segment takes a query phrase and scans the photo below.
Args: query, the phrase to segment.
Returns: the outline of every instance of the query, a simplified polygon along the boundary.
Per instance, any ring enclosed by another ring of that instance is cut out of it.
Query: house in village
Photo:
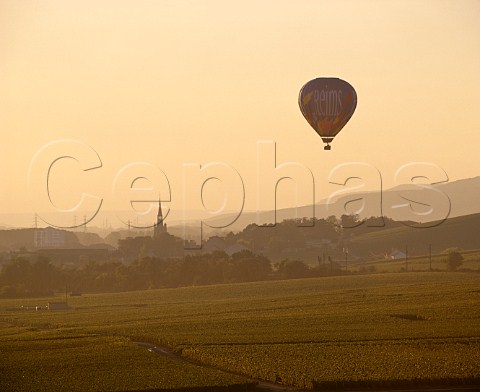
[[[403,252],[398,250],[399,249],[393,249],[391,253],[387,256],[388,259],[395,260],[404,260],[406,257],[406,253]]]

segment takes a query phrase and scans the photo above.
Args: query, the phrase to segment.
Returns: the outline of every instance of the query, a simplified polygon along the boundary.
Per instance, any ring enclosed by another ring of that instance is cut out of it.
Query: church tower
[[[163,216],[160,198],[159,199],[159,208],[157,216],[157,221],[154,225],[154,237],[158,237],[161,233],[166,233],[167,231],[167,226],[163,221]]]

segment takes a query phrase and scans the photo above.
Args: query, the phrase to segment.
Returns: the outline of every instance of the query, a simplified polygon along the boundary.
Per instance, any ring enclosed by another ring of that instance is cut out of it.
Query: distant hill
[[[384,191],[382,195],[382,214],[397,221],[411,220],[419,222],[430,222],[460,216],[480,213],[480,176],[431,186],[434,190],[426,189],[413,185],[403,185]],[[345,211],[343,207],[346,201],[356,199],[365,199],[365,207],[360,214],[363,217],[378,216],[378,202],[380,198],[378,192],[367,192],[355,194],[335,200],[328,210],[340,216]],[[353,202],[352,210],[360,206],[360,202]],[[398,206],[410,203],[411,207],[398,208]]]
[[[78,239],[79,243],[85,246],[89,246],[101,244],[104,244],[105,242],[98,234],[89,232],[76,232],[74,233]]]
[[[430,243],[432,246],[432,252],[439,253],[447,248],[456,247],[464,249],[480,249],[480,214],[473,214],[471,215],[451,218],[432,227],[430,224],[417,227],[410,227],[404,226],[385,229],[379,229],[358,235],[355,235],[355,229],[352,229],[351,235],[348,241],[348,246],[358,254],[366,257],[385,253],[389,253],[394,249],[404,251],[407,245],[409,255],[423,255],[428,254]]]
[[[437,221],[447,217],[454,217],[480,213],[480,177],[473,178],[438,184],[431,186],[439,192],[422,189],[417,186],[409,185],[403,185],[383,191],[381,199],[378,192],[360,192],[337,198],[328,205],[326,199],[314,205],[316,218],[326,218],[332,215],[338,216],[348,213],[355,212],[365,205],[359,215],[364,218],[379,216],[381,210],[382,215],[398,221],[404,221],[411,220],[419,222]],[[253,212],[244,212],[234,223],[226,228],[227,230],[240,231],[249,224],[257,222],[257,214]],[[277,223],[285,219],[295,218],[295,208],[289,208],[276,211],[276,219]],[[298,218],[313,216],[313,206],[300,206],[297,211]],[[412,200],[412,208],[419,214],[412,214],[408,208],[397,208],[393,206],[409,203],[405,198]],[[234,218],[233,214],[208,221],[214,223],[229,217]],[[426,214],[430,208],[428,204],[435,207],[432,213]],[[260,218],[260,223],[273,223],[264,219]],[[379,208],[379,200],[382,200],[382,209]],[[345,209],[345,203],[353,200],[357,200],[349,203]],[[261,216],[273,216],[272,212]]]

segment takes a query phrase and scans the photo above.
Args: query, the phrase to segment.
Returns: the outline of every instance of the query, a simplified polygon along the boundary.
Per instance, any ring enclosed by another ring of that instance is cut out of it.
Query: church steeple
[[[159,207],[157,217],[157,224],[163,224],[163,216],[161,202],[160,197],[159,199]]]
[[[163,233],[167,232],[167,226],[163,221],[163,216],[161,203],[160,196],[159,198],[159,207],[157,215],[157,221],[154,225],[154,237],[156,237],[161,234],[159,233]]]

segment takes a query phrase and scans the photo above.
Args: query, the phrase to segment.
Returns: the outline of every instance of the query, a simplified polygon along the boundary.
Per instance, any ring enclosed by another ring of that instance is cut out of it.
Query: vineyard
[[[242,386],[242,392],[248,384],[244,378],[228,375],[214,370],[204,369],[153,354],[140,347],[127,338],[110,336],[97,336],[89,334],[80,334],[69,330],[37,331],[21,328],[14,335],[1,336],[2,355],[0,359],[0,390],[5,391],[97,391],[152,390],[160,386],[164,389],[193,388],[206,388],[215,385],[235,390],[234,386]]]
[[[183,355],[223,368],[248,374],[255,378],[274,381],[279,379],[284,384],[302,388],[312,388],[313,384],[331,387],[361,384],[369,385],[371,381],[382,381],[379,386],[413,383],[432,384],[446,382],[450,383],[472,381],[478,376],[478,368],[480,339],[455,339],[439,342],[434,340],[410,341],[406,340],[398,341],[317,344],[313,343],[297,344],[241,345],[212,346],[199,348],[187,348],[183,350]]]
[[[44,304],[52,298],[4,300],[0,301],[0,343],[3,351],[0,360],[0,390],[66,390],[101,390],[124,391],[181,388],[246,387],[253,379],[269,381],[302,389],[382,386],[420,384],[436,385],[480,383],[480,274],[425,272],[334,277],[155,290],[139,292],[88,295],[68,298],[70,309],[65,311],[35,311],[33,307]],[[204,367],[154,354],[134,343],[139,341],[165,346],[182,356],[213,367]],[[245,377],[219,371],[213,368],[239,373]]]

